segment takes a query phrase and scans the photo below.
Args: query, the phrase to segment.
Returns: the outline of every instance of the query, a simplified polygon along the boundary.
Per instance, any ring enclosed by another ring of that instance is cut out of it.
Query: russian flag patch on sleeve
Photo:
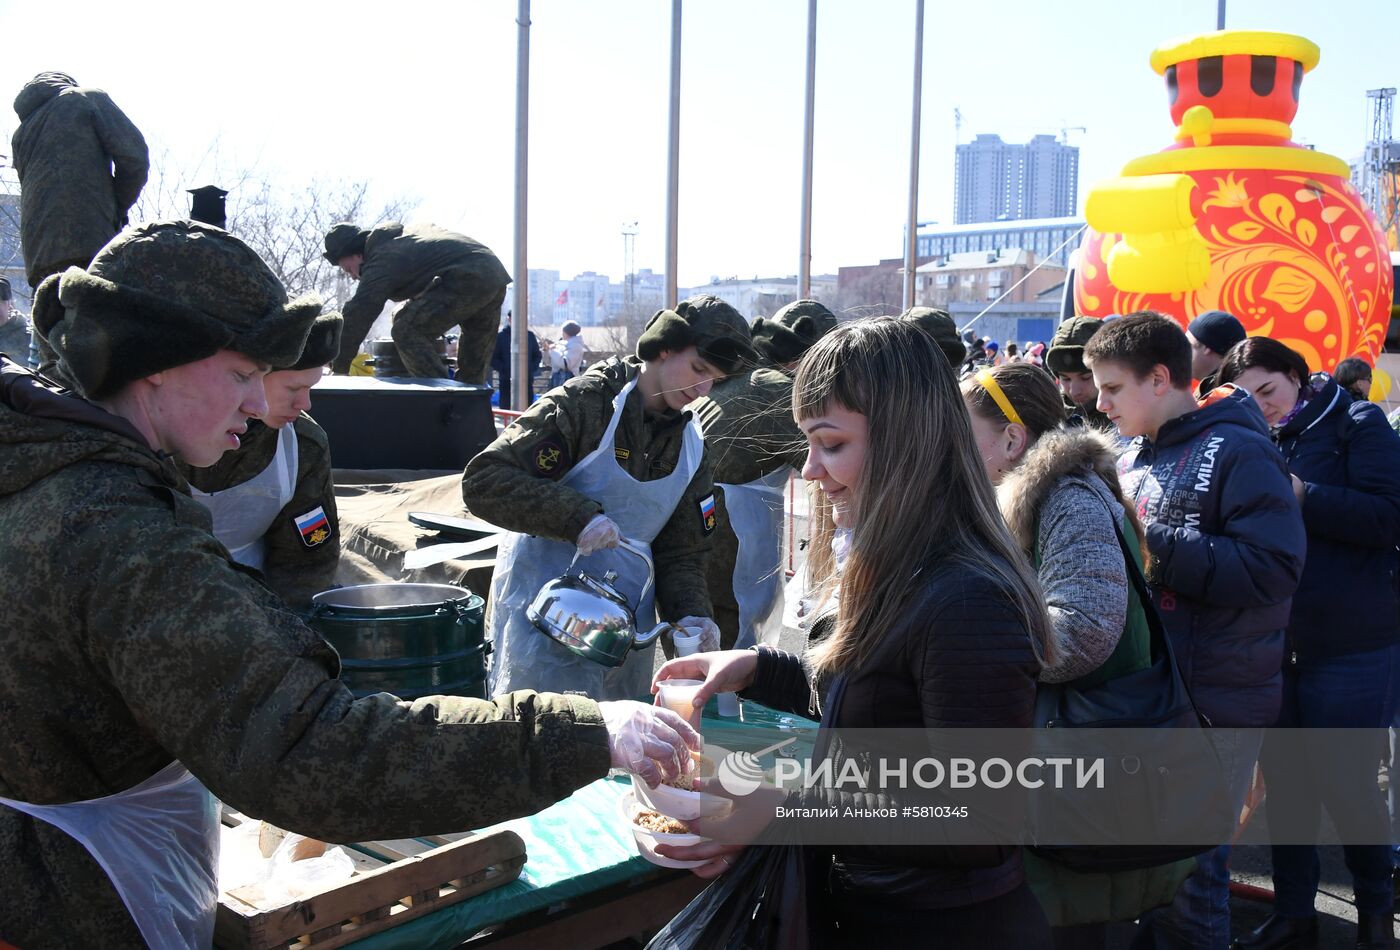
[[[293,519],[297,529],[305,546],[310,547],[316,547],[328,540],[331,532],[328,520],[321,505]]]
[[[708,535],[714,531],[717,525],[717,519],[715,499],[713,494],[708,494],[697,503],[704,533]]]

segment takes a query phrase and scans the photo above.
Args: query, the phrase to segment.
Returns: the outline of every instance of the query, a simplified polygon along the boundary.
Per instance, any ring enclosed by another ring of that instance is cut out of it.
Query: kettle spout
[[[659,623],[652,629],[648,631],[638,633],[633,644],[633,648],[641,648],[650,645],[661,633],[674,630],[673,625],[664,621]]]

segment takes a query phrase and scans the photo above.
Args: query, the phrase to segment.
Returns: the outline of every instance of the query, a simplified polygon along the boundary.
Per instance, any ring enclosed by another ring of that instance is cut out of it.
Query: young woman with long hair
[[[880,318],[843,324],[811,348],[796,371],[793,412],[810,445],[803,476],[831,505],[815,533],[808,564],[820,615],[805,657],[766,648],[705,654],[669,661],[656,678],[704,678],[697,703],[728,689],[772,707],[823,720],[823,728],[1029,727],[1040,667],[1054,661],[1051,631],[1034,571],[1004,525],[986,477],[952,370],[931,337],[910,321]],[[814,849],[807,901],[835,918],[829,938],[839,945],[904,945],[915,939],[936,939],[938,947],[1049,947],[1049,925],[1024,880],[1020,849],[1013,846],[910,846],[871,844]],[[710,862],[695,872],[708,877],[724,872],[744,846],[715,841],[669,852]],[[771,806],[763,819],[738,807],[719,839],[736,841],[733,823],[753,820],[749,842],[772,817]]]

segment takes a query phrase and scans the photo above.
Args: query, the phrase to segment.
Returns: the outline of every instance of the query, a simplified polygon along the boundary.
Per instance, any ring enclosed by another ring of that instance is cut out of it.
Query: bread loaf
[[[304,838],[292,845],[290,858],[293,862],[322,856],[327,848],[327,843],[314,839]]]
[[[286,831],[262,820],[259,831],[258,842],[260,852],[264,858],[271,858],[287,834]]]

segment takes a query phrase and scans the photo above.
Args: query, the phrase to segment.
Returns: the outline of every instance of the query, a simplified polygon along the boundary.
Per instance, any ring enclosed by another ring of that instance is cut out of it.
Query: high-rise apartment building
[[[1035,218],[1067,217],[1075,213],[1077,204],[1078,148],[1060,143],[1052,135],[1038,135],[1024,145],[1004,143],[998,134],[978,134],[973,142],[956,146],[954,224],[964,224]]]

